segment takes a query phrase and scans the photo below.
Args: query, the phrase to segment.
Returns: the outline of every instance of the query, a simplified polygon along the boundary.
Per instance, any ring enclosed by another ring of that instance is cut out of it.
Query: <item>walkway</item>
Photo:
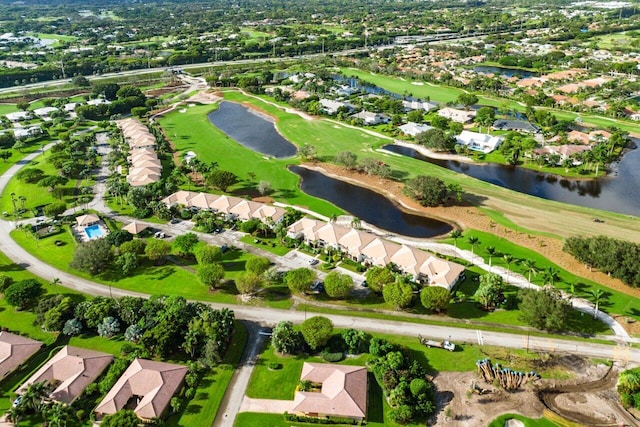
[[[293,406],[293,400],[258,399],[248,397],[244,396],[242,403],[238,412],[269,413],[282,414],[286,412],[291,413]]]

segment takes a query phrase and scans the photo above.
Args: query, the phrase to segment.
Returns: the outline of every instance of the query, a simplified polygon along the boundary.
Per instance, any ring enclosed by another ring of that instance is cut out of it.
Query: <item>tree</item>
[[[161,264],[163,259],[170,253],[171,249],[171,243],[167,241],[162,240],[153,238],[148,240],[145,249],[145,255],[156,264]]]
[[[112,232],[107,235],[105,239],[112,245],[116,247],[120,247],[124,243],[133,240],[133,235],[126,230],[120,229]]]
[[[454,230],[450,232],[450,236],[453,240],[454,238],[454,246],[457,250],[457,239],[461,237],[462,237],[462,233],[460,230],[456,229],[454,229]]]
[[[187,234],[180,235],[176,237],[173,243],[173,246],[181,256],[189,256],[193,255],[194,249],[199,242],[198,236],[194,233],[185,233]]]
[[[520,314],[520,319],[529,325],[536,328],[546,330],[551,332],[565,330],[569,307],[567,303],[562,298],[560,292],[556,289],[549,287],[545,287],[538,291],[533,289],[524,289],[520,291],[521,303],[519,304]]]
[[[79,335],[82,331],[83,326],[81,321],[76,318],[73,318],[66,321],[61,332],[65,335],[71,336],[75,336]]]
[[[29,184],[37,183],[44,176],[44,172],[40,169],[34,168],[23,168],[17,172],[15,176],[19,180]]]
[[[235,280],[235,284],[237,289],[240,294],[244,294],[251,295],[256,293],[263,285],[263,280],[260,275],[252,272],[247,271],[240,274]]]
[[[422,205],[433,207],[443,204],[446,200],[448,195],[448,190],[444,182],[438,178],[431,176],[419,175],[405,183],[404,193],[416,200]]]
[[[548,266],[543,270],[542,271],[543,285],[547,285],[547,284],[553,287],[555,282],[559,278],[558,274],[558,270],[553,267],[549,266]]]
[[[259,276],[263,274],[270,267],[271,263],[269,259],[265,257],[252,256],[245,262],[245,268],[247,271]]]
[[[121,270],[124,276],[128,276],[132,274],[139,265],[139,261],[138,256],[135,252],[124,252],[117,257],[115,261],[115,266]]]
[[[328,296],[332,298],[343,299],[347,297],[350,293],[354,286],[352,277],[346,274],[342,274],[335,271],[332,271],[325,277],[324,282],[324,287],[326,292]]]
[[[222,251],[220,247],[212,245],[208,245],[200,248],[196,253],[196,259],[199,265],[203,265],[219,263],[223,257]]]
[[[28,110],[30,105],[28,101],[20,101],[16,103],[16,107],[21,110],[24,111]]]
[[[7,303],[19,310],[26,308],[34,304],[43,293],[42,284],[34,279],[27,279],[12,284],[5,289],[4,293],[4,297]]]
[[[317,278],[317,274],[314,270],[307,268],[303,267],[303,268],[294,269],[287,272],[284,276],[284,283],[288,286],[292,293],[306,293],[309,291],[312,284]]]
[[[420,295],[421,301],[424,307],[430,310],[435,311],[439,313],[443,310],[446,310],[448,306],[451,299],[451,294],[449,290],[445,288],[438,286],[429,286],[422,289]]]
[[[594,313],[593,318],[596,319],[599,308],[599,305],[601,301],[605,296],[604,292],[600,289],[598,288],[594,288],[596,289],[591,289],[591,296],[593,300],[594,304]]]
[[[21,153],[24,152],[21,150],[24,150],[27,146],[26,142],[25,142],[22,140],[17,140],[13,145],[13,147],[12,148]]]
[[[483,107],[478,110],[476,114],[475,121],[482,126],[486,127],[488,132],[489,125],[490,127],[495,120],[495,112],[494,108],[490,107]]]
[[[393,274],[388,268],[378,267],[372,267],[366,272],[365,276],[369,287],[373,292],[382,293],[383,287],[387,284],[392,283],[396,280]]]
[[[48,404],[44,411],[43,417],[48,420],[48,425],[53,427],[54,426],[59,427],[68,425],[66,424],[70,416],[70,412],[71,410],[69,406],[61,402],[56,402]]]
[[[310,348],[310,349],[314,351],[325,345],[329,339],[333,331],[333,324],[330,319],[320,316],[314,316],[304,321],[301,325],[301,332],[304,339]]]
[[[446,134],[442,129],[434,128],[420,133],[416,135],[414,140],[416,144],[422,145],[434,151],[448,151],[452,150],[455,144],[455,140]]]
[[[531,278],[532,274],[535,275],[537,274],[538,270],[534,261],[530,259],[524,259],[520,261],[521,263],[525,268],[528,272],[528,282],[532,283],[531,282]]]
[[[81,75],[77,75],[79,76],[74,76],[72,80],[72,84],[77,87],[87,87],[91,86],[91,84],[87,78]]]
[[[134,411],[130,410],[120,410],[113,414],[106,415],[102,420],[100,424],[103,427],[136,427],[140,424],[140,420],[137,416]]]
[[[76,247],[70,267],[96,275],[108,269],[111,265],[113,258],[113,254],[111,244],[105,239],[98,239],[83,243],[82,243]]]
[[[351,329],[345,329],[341,335],[347,347],[347,351],[351,354],[359,354],[367,351],[369,344],[369,336],[365,332],[361,330]]]
[[[68,181],[68,178],[62,176],[54,175],[48,175],[50,176],[45,176],[38,181],[37,185],[41,187],[48,187],[49,192],[53,192],[57,186],[65,185]]]
[[[514,260],[514,259],[513,255],[509,254],[504,254],[503,257],[504,260],[507,265],[507,278],[506,280],[508,285],[509,281],[510,265]]]
[[[111,316],[108,316],[103,319],[102,323],[98,325],[97,329],[98,333],[102,337],[110,337],[116,334],[120,331],[120,325],[119,320]]]
[[[225,273],[224,269],[221,264],[215,263],[213,264],[209,264],[201,265],[198,269],[197,275],[201,283],[207,286],[211,289],[214,289],[219,287],[223,278],[224,278]]]
[[[464,94],[460,94],[456,100],[457,103],[462,105],[464,108],[468,110],[471,106],[476,104],[478,102],[478,98],[476,95],[467,93],[462,93]]]
[[[314,146],[307,144],[303,144],[299,149],[299,153],[303,160],[310,161],[314,160],[316,157],[316,149]]]
[[[271,338],[272,344],[276,352],[284,354],[293,354],[301,348],[303,338],[300,332],[294,329],[292,322],[288,321],[280,321],[273,329]]]
[[[269,181],[261,180],[258,184],[257,188],[260,195],[264,196],[270,194],[273,190],[271,183]]]
[[[43,213],[47,216],[53,218],[57,217],[65,212],[67,208],[66,202],[59,201],[61,202],[54,202],[47,205],[43,208]]]
[[[471,250],[472,254],[471,261],[473,265],[474,255],[474,250],[476,245],[480,243],[479,238],[478,238],[474,236],[469,236],[467,240],[470,245],[471,245]]]
[[[0,150],[0,158],[6,163],[7,160],[12,157],[13,153],[11,151],[7,150]],[[2,145],[0,142],[0,146]]]
[[[496,254],[496,250],[495,246],[487,246],[485,249],[485,250],[489,256],[489,267],[493,266],[492,265],[492,257]]]
[[[30,409],[37,413],[39,412],[41,407],[43,403],[43,399],[47,396],[47,389],[46,384],[43,380],[42,382],[33,383],[28,385],[26,389],[22,395],[22,400],[19,405],[23,408]]]
[[[133,240],[127,241],[121,244],[119,248],[119,254],[129,253],[133,253],[139,255],[143,255],[145,252],[146,244],[144,240],[140,239],[135,239]]]
[[[355,168],[357,165],[357,155],[349,151],[343,151],[336,154],[334,158],[334,162],[345,167],[348,170],[356,169]]]
[[[383,287],[382,291],[385,302],[392,305],[397,310],[407,307],[412,304],[413,296],[413,290],[410,284],[409,284],[399,280],[392,283],[388,283]]]
[[[207,184],[211,185],[222,192],[226,192],[228,188],[232,186],[238,182],[238,178],[233,172],[223,170],[215,169],[209,173],[206,179]]]
[[[501,301],[503,294],[503,281],[502,277],[494,273],[489,273],[480,277],[480,283],[478,288],[474,295],[483,306],[487,310],[492,308]]]

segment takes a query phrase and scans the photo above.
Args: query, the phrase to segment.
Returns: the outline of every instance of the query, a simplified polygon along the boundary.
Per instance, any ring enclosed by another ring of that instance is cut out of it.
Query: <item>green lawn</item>
[[[185,427],[208,426],[212,425],[218,410],[234,371],[239,361],[247,341],[247,332],[245,326],[240,322],[236,321],[234,333],[231,343],[222,363],[208,373],[201,379],[196,395],[181,413],[173,416],[168,419],[165,424],[172,427],[184,426]]]
[[[291,249],[281,245],[277,238],[262,238],[264,237],[257,238],[251,235],[247,235],[240,238],[240,242],[246,243],[279,256],[283,256],[287,254]],[[276,245],[273,248],[271,245],[272,243]],[[260,241],[257,244],[256,239]]]
[[[42,206],[58,201],[48,189],[37,185],[25,183],[13,177],[9,182],[5,188],[0,199],[0,212],[9,212],[11,217],[14,211],[13,204],[9,195],[14,192],[16,199],[22,196],[26,198],[24,204],[24,208],[28,211],[22,214],[23,218],[33,217],[32,209],[38,206]],[[46,161],[46,154],[41,154],[31,161],[28,166],[42,170],[47,175],[57,175],[58,171],[55,167]],[[66,185],[59,187],[65,189],[65,195],[63,200],[70,206],[74,203],[75,199],[73,192],[76,185],[76,180],[70,179]],[[18,199],[17,208],[21,209],[22,203]]]
[[[558,280],[554,281],[554,286],[565,291],[570,291],[570,284],[574,285],[577,297],[590,299],[592,289],[601,289],[606,295],[605,301],[600,303],[600,308],[608,312],[633,317],[640,320],[640,316],[635,309],[640,303],[640,299],[616,291],[596,283],[574,275],[563,269],[534,251],[514,244],[504,238],[475,230],[467,230],[463,237],[457,239],[457,246],[462,249],[471,250],[471,246],[468,242],[469,237],[477,237],[479,242],[474,249],[474,253],[488,262],[489,256],[485,249],[490,245],[496,248],[497,254],[492,257],[492,265],[507,268],[528,278],[529,273],[521,263],[521,260],[533,260],[537,269],[541,271],[548,267],[558,270]],[[577,316],[576,322],[582,322],[586,330],[599,330],[595,323],[590,320],[590,316]],[[543,274],[531,275],[531,280],[534,284],[543,285]],[[514,260],[508,267],[503,257],[504,253],[514,256]],[[449,238],[443,241],[453,244],[453,239]],[[468,289],[464,292],[469,294]]]

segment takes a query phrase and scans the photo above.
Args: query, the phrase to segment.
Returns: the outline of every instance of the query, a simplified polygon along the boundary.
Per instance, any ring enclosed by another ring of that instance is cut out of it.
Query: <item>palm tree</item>
[[[527,269],[528,273],[528,282],[531,283],[531,277],[533,273],[534,277],[538,272],[539,271],[536,266],[535,261],[534,261],[530,259],[525,259],[521,261],[521,264]]]
[[[472,255],[471,259],[472,265],[474,262],[474,251],[475,245],[479,244],[479,238],[478,238],[474,236],[470,236],[467,240],[470,245],[471,245],[471,249]]]
[[[22,405],[18,405],[14,406],[12,405],[7,414],[9,419],[14,426],[18,426],[18,425],[24,414],[24,409]]]
[[[545,285],[550,284],[553,288],[555,281],[559,278],[558,275],[558,270],[550,266],[548,266],[542,271],[543,279],[543,285]]]
[[[496,250],[495,246],[487,246],[485,249],[487,253],[489,256],[489,264],[491,270],[492,262],[492,257],[496,254]]]
[[[44,410],[44,419],[48,418],[48,425],[57,427],[66,426],[69,415],[69,407],[62,403],[59,402],[48,405]]]
[[[450,236],[453,240],[454,238],[454,246],[457,250],[457,239],[461,237],[462,237],[462,233],[460,230],[456,229],[452,231],[451,230]]]
[[[21,407],[33,409],[37,413],[39,412],[41,407],[43,398],[47,396],[47,391],[45,386],[45,382],[40,382],[38,383],[33,383],[29,385],[22,396],[22,401],[20,405]]]
[[[507,265],[507,273],[506,282],[508,285],[509,281],[510,265],[514,260],[514,259],[513,255],[509,254],[505,254],[504,253],[503,258]]]
[[[356,217],[353,217],[350,224],[352,228],[360,229],[362,224],[360,219]]]
[[[596,319],[600,301],[604,298],[604,293],[601,289],[597,288],[599,289],[592,289],[591,292],[591,296],[593,297],[594,303],[594,314],[593,318]]]
[[[56,286],[61,284],[61,280],[57,277],[53,278],[50,284],[53,286]]]

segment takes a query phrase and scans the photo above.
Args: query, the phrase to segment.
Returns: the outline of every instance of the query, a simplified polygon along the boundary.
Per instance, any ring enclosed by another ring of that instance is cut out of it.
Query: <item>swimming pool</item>
[[[97,224],[85,228],[84,230],[87,235],[89,239],[95,239],[104,237],[104,232],[102,226],[101,226]]]

